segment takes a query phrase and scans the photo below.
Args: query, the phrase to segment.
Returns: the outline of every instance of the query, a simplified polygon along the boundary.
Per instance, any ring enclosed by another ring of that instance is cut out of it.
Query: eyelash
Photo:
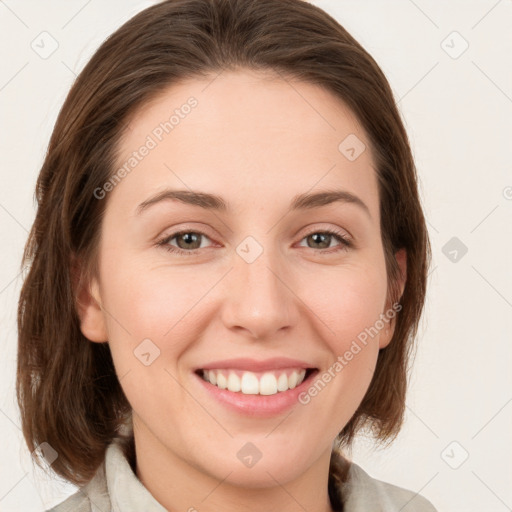
[[[199,231],[188,230],[184,230],[172,234],[164,238],[157,241],[156,245],[171,253],[187,255],[187,256],[196,255],[200,249],[184,250],[174,246],[169,245],[169,242],[180,235],[192,233],[203,236],[209,239],[208,235]],[[330,254],[342,251],[346,251],[352,247],[352,242],[342,232],[332,229],[321,230],[313,231],[303,237],[301,241],[314,234],[325,234],[330,235],[339,241],[341,245],[336,248],[324,249],[319,249],[318,252]]]

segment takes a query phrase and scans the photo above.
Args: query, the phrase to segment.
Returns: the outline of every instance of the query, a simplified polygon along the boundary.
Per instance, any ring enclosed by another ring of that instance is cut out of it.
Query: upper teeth
[[[271,395],[294,388],[304,381],[306,369],[283,370],[265,372],[260,374],[248,371],[211,369],[213,370],[202,370],[203,379],[207,381],[221,389],[227,389],[233,392],[240,392],[244,394],[250,394]]]

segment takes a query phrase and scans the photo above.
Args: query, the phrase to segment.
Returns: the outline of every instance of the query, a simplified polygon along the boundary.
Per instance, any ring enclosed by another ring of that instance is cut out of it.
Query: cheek
[[[194,306],[206,290],[200,290],[195,286],[191,286],[191,280],[189,275],[174,274],[171,279],[168,273],[146,271],[140,269],[123,272],[112,273],[105,287],[110,289],[105,301],[108,322],[109,341],[115,368],[126,396],[134,409],[145,416],[157,412],[157,418],[163,411],[162,395],[176,405],[181,401],[180,388],[176,383],[175,378],[179,378],[177,369],[181,356],[192,344],[204,327],[196,322],[201,309]]]
[[[108,284],[109,292],[106,296],[105,304],[107,309],[113,313],[108,320],[109,327],[114,333],[124,329],[123,338],[131,337],[133,342],[142,336],[161,340],[171,335],[173,331],[178,330],[180,319],[188,318],[188,314],[207,289],[207,283],[202,286],[188,273],[173,273],[172,277],[164,272],[150,272],[138,269],[129,273],[131,277],[120,272],[112,275]]]
[[[337,269],[332,275],[320,279],[311,277],[308,298],[308,304],[322,321],[317,323],[320,336],[328,347],[330,355],[328,367],[321,372],[308,390],[300,397],[301,403],[314,409],[314,414],[321,425],[329,425],[333,436],[347,423],[361,402],[369,386],[374,373],[379,351],[379,329],[375,327],[381,316],[385,304],[387,284],[384,266],[375,261],[373,265]]]
[[[354,268],[343,272],[338,272],[329,280],[314,281],[318,284],[325,283],[322,289],[317,287],[308,296],[308,304],[321,320],[316,325],[329,353],[327,364],[312,383],[299,397],[300,403],[304,405],[304,413],[315,418],[315,433],[320,437],[328,433],[333,439],[353,415],[364,397],[373,376],[379,351],[379,333],[371,330],[379,316],[385,303],[386,282],[377,270],[358,271]]]
[[[335,353],[339,354],[345,351],[352,341],[358,337],[364,338],[364,333],[373,326],[379,319],[384,310],[387,288],[385,269],[377,264],[372,267],[362,267],[342,268],[325,276],[321,279],[317,276],[310,276],[309,283],[305,287],[308,306],[317,314],[325,328],[324,339],[329,340],[332,349]],[[372,338],[378,341],[378,334]]]
[[[112,266],[110,274],[105,273],[105,289],[104,300],[110,345],[118,375],[124,375],[129,371],[142,380],[153,378],[162,369],[164,380],[169,378],[166,369],[174,375],[183,354],[197,341],[206,328],[211,316],[208,292],[215,283],[216,278],[211,271],[203,275],[189,268],[148,268],[144,265],[118,265],[116,269]],[[140,355],[149,353],[141,359],[154,359],[150,371],[140,363]]]

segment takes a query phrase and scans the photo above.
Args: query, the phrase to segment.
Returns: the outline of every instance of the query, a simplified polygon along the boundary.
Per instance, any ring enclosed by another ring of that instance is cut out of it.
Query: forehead
[[[249,71],[225,71],[217,75],[183,81],[168,88],[139,108],[131,118],[119,147],[117,166],[122,166],[132,159],[131,171],[114,190],[112,195],[121,195],[131,203],[165,186],[186,188],[226,195],[229,201],[239,201],[241,206],[264,200],[280,201],[309,190],[341,187],[366,198],[365,202],[374,210],[378,204],[375,170],[368,138],[354,115],[341,99],[322,87],[273,74]],[[144,147],[151,148],[135,162],[132,155]]]

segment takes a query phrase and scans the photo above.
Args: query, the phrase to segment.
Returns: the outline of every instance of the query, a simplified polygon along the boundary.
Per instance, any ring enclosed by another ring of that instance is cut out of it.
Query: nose
[[[249,263],[237,254],[234,255],[234,267],[227,277],[224,287],[224,296],[222,310],[222,320],[227,329],[237,331],[238,336],[243,332],[248,338],[261,339],[273,339],[280,334],[279,331],[289,330],[296,325],[300,316],[300,300],[294,287],[292,276],[284,261],[280,260],[268,250],[264,249],[262,253],[253,261]]]

